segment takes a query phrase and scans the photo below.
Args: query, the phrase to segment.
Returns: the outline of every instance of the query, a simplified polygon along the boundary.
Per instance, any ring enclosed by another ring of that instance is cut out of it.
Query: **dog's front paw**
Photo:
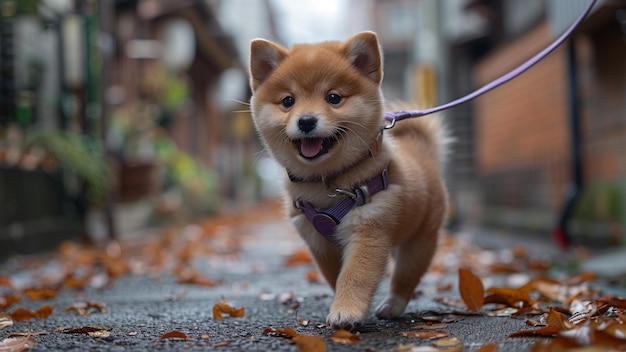
[[[328,325],[335,329],[344,329],[350,331],[355,329],[362,325],[366,317],[362,314],[345,311],[331,311],[327,317],[327,325]]]
[[[376,312],[377,317],[381,319],[391,319],[400,318],[403,314],[405,309],[408,302],[401,298],[395,295],[390,295],[377,307]]]

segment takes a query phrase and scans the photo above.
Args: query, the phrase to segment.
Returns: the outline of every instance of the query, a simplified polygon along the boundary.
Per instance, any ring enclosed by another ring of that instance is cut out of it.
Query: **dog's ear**
[[[269,76],[279,64],[287,55],[287,50],[280,46],[264,39],[256,39],[251,42],[250,51],[250,60],[249,64],[250,74],[250,84],[253,91],[255,91]]]
[[[373,32],[361,32],[348,39],[345,45],[346,55],[348,59],[357,70],[376,83],[380,84],[383,78],[382,59],[382,54],[376,34]]]

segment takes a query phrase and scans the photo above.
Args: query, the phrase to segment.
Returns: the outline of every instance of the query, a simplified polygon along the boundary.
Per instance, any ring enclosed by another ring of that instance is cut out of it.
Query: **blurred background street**
[[[442,104],[479,88],[543,49],[564,32],[589,3],[585,0],[339,0],[308,1],[263,0],[0,0],[0,266],[0,278],[14,276],[33,255],[47,255],[72,242],[106,249],[112,243],[144,243],[157,234],[213,219],[263,210],[280,219],[281,207],[275,206],[283,171],[263,149],[250,122],[247,65],[249,40],[261,37],[289,46],[295,43],[346,39],[360,30],[376,31],[384,51],[385,73],[382,90],[387,99],[418,102],[422,109]],[[566,43],[525,74],[473,101],[444,112],[446,124],[455,140],[445,174],[453,208],[447,233],[469,236],[482,246],[504,248],[527,242],[538,257],[562,257],[623,286],[626,265],[626,0],[602,0]],[[291,231],[290,225],[277,219],[286,232]],[[272,261],[270,252],[257,262]],[[231,229],[232,241],[241,240]]]

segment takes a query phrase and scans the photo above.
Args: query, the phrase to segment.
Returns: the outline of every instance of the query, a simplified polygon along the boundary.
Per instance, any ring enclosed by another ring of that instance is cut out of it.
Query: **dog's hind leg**
[[[436,248],[437,242],[437,230],[433,233],[425,233],[420,235],[414,236],[406,242],[401,244],[394,250],[393,255],[395,263],[391,279],[390,292],[377,308],[376,313],[377,317],[383,319],[391,319],[401,317],[418,283],[430,264]]]

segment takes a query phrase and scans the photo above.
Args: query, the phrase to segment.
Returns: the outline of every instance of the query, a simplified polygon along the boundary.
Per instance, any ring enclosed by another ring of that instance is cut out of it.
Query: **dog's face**
[[[254,40],[251,44],[250,61],[251,87],[253,91],[251,102],[254,123],[264,142],[274,157],[294,176],[304,178],[329,175],[340,171],[359,159],[368,149],[377,136],[382,125],[382,99],[380,91],[382,76],[381,55],[376,35],[370,32],[365,32],[356,35],[344,43],[332,42],[313,45],[296,45],[290,51],[266,40]]]

